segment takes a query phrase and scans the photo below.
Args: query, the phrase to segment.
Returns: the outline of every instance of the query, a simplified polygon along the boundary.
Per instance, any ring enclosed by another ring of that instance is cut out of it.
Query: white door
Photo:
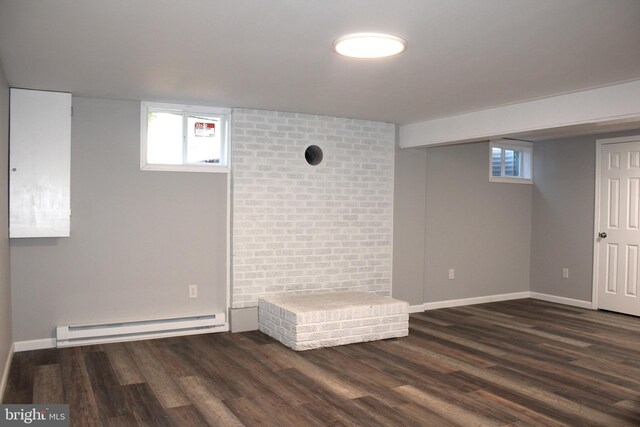
[[[598,202],[596,239],[597,263],[596,268],[597,308],[640,316],[640,304],[638,274],[640,251],[640,136],[633,138],[623,138],[602,141],[600,157],[599,202]]]

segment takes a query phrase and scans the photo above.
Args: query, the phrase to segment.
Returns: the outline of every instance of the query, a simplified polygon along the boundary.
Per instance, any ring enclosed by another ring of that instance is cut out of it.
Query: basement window
[[[229,172],[228,155],[228,142],[230,109],[188,105],[141,102],[141,170],[146,171],[224,172]]]
[[[532,184],[533,145],[529,142],[510,140],[496,140],[490,142],[490,164],[489,179],[491,182],[512,183],[521,183]]]

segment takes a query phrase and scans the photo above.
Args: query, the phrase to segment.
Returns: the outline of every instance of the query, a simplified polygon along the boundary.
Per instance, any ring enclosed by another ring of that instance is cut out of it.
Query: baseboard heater
[[[60,348],[81,345],[95,344],[167,337],[172,336],[200,334],[225,330],[227,326],[224,313],[190,317],[111,323],[80,325],[58,326],[56,330],[56,346]]]

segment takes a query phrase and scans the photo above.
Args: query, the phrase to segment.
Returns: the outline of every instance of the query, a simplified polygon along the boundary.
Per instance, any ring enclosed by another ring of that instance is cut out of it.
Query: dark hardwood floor
[[[14,357],[3,403],[70,403],[72,425],[274,425],[283,426],[328,425],[515,426],[542,425],[605,426],[640,425],[640,318],[586,310],[528,299],[430,311],[410,316],[410,337],[295,353],[260,332],[236,334],[225,333],[125,343],[16,353]]]

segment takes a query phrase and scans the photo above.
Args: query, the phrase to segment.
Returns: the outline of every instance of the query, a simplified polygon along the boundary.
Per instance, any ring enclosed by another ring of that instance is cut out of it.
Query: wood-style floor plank
[[[185,394],[195,407],[207,424],[212,425],[237,426],[243,425],[233,412],[219,399],[210,390],[211,386],[205,382],[201,377],[194,376],[180,378],[179,382],[180,386]]]
[[[94,351],[96,352],[85,353],[84,358],[86,367],[99,411],[102,419],[108,419],[131,414],[122,388],[119,384],[113,369],[106,355],[103,351]]]
[[[104,350],[108,357],[120,385],[126,385],[146,382],[144,378],[135,364],[127,347],[120,344],[107,344],[103,346]]]
[[[399,393],[407,397],[416,403],[440,415],[440,416],[460,425],[469,425],[496,426],[508,424],[510,422],[500,422],[496,420],[492,420],[484,416],[473,412],[462,406],[451,403],[444,399],[437,397],[430,393],[424,392],[410,385],[407,385],[396,388]]]
[[[83,354],[81,348],[63,348],[59,353],[60,357],[61,375],[64,393],[64,402],[70,404],[70,412],[69,416],[73,423],[78,426],[93,426],[102,425],[104,421],[100,417],[100,413],[84,360]]]
[[[136,364],[148,384],[164,408],[169,408],[189,405],[189,401],[184,396],[170,374],[171,370],[165,368],[161,360],[156,358],[151,349],[155,342],[140,341],[125,344],[131,353]]]
[[[194,406],[188,405],[190,406],[176,407],[164,410],[168,413],[171,424],[175,426],[202,426],[208,424],[205,420],[196,409]]]
[[[527,299],[429,311],[411,315],[409,337],[295,353],[259,331],[238,334],[222,333],[62,349],[53,349],[16,353],[11,366],[3,403],[70,403],[72,426],[309,426],[639,426],[640,419],[640,318]]]
[[[339,376],[331,374],[320,367],[304,359],[304,357],[295,352],[283,351],[280,343],[262,345],[263,353],[267,355],[273,360],[275,359],[280,360],[283,368],[293,367],[339,395],[346,399],[351,399],[366,396],[366,391],[345,381]]]
[[[122,386],[128,406],[133,417],[138,425],[145,426],[171,426],[172,423],[167,412],[151,389],[145,382],[141,384],[134,384]]]
[[[46,365],[40,365],[36,367],[34,378],[33,395],[33,404],[64,403],[64,392],[62,384],[62,378],[60,364],[48,364]]]

